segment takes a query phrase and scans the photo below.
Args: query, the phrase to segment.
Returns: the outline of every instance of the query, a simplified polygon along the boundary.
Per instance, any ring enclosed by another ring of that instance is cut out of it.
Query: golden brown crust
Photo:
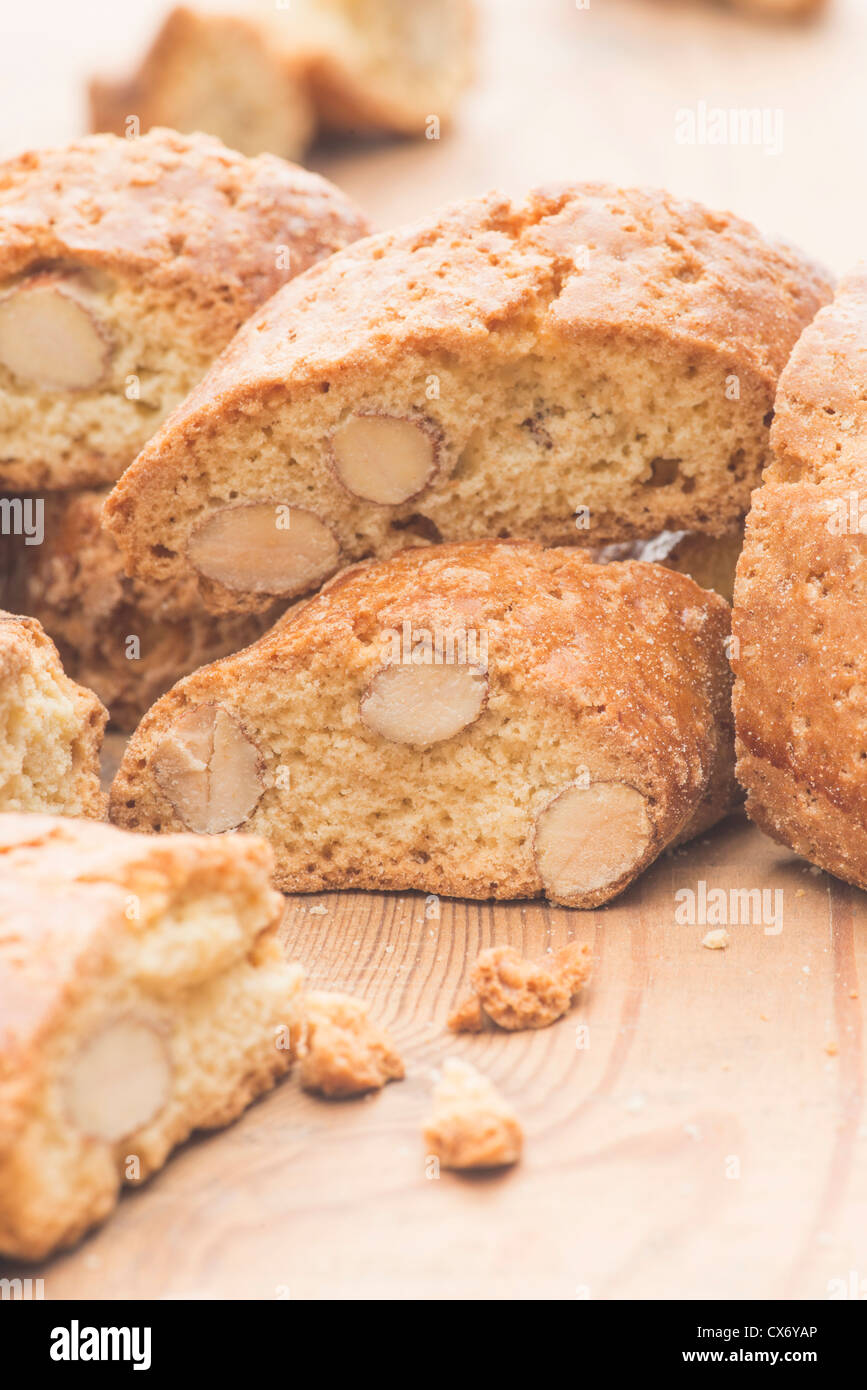
[[[625,190],[590,184],[538,190],[520,207],[496,193],[453,206],[428,221],[357,244],[280,292],[242,328],[213,369],[127,470],[106,505],[106,518],[134,571],[153,575],[193,568],[185,555],[187,539],[208,503],[209,484],[183,482],[193,456],[201,478],[209,477],[228,442],[242,451],[232,433],[241,418],[279,426],[281,412],[304,414],[305,428],[325,411],[364,409],[369,380],[399,382],[404,372],[442,371],[429,363],[454,362],[473,379],[481,363],[511,362],[510,352],[553,360],[578,345],[589,354],[626,346],[640,358],[667,361],[678,380],[703,367],[737,380],[750,444],[719,464],[720,478],[665,487],[634,482],[625,508],[595,510],[592,521],[596,543],[690,525],[717,534],[737,523],[763,463],[769,415],[778,376],[799,333],[831,291],[823,274],[787,247],[767,242],[748,224],[651,190]],[[460,511],[448,507],[463,455],[428,488],[428,500],[395,513],[395,526],[412,526],[412,509],[433,510],[442,539],[467,539],[476,533]],[[523,529],[550,543],[564,543],[576,531],[571,502],[554,515],[535,515]],[[345,499],[319,479],[321,520],[330,527]],[[202,583],[203,602],[218,609],[252,601]],[[366,550],[347,520],[341,539],[347,559],[360,558]],[[488,519],[479,491],[485,528],[505,535],[502,499]],[[381,525],[381,510],[368,506],[352,513],[367,528]],[[266,496],[258,479],[245,483],[249,494]],[[620,428],[641,431],[647,421],[626,419]],[[172,557],[151,550],[155,531]],[[480,525],[478,504],[472,511],[472,526]],[[587,483],[576,474],[575,491]]]
[[[403,1079],[405,1072],[404,1064],[388,1032],[369,1018],[369,1007],[365,1001],[337,992],[309,991],[300,997],[297,1009],[297,1030],[296,1049],[299,1061],[299,1080],[304,1088],[331,1098],[345,1098],[380,1089],[391,1080]]]
[[[254,309],[294,276],[365,232],[366,221],[346,197],[321,177],[267,154],[251,160],[230,150],[211,136],[156,129],[131,141],[104,134],[87,137],[60,148],[27,152],[0,164],[0,280],[20,273],[36,262],[68,260],[121,275],[141,277],[155,287],[182,291],[199,303],[203,330],[225,342]],[[280,265],[276,250],[288,241],[293,251],[291,268]]]
[[[589,978],[592,966],[590,947],[574,942],[554,953],[534,961],[524,959],[515,947],[505,946],[490,948],[478,956],[471,973],[472,996],[449,1017],[448,1026],[453,1031],[481,1031],[483,1013],[499,1027],[512,1031],[547,1027],[565,1014],[572,1002]]]
[[[0,751],[0,767],[5,775],[0,781],[0,809],[52,812],[101,819],[106,816],[107,798],[100,785],[100,755],[107,712],[95,694],[66,676],[57,649],[37,620],[0,611],[0,684],[6,721],[4,746]],[[33,763],[39,765],[39,778],[30,775]],[[49,767],[53,750],[56,767]],[[25,728],[28,718],[33,727]]]
[[[67,674],[94,691],[107,708],[112,725],[123,730],[133,730],[148,708],[183,675],[255,641],[276,618],[282,605],[258,615],[211,615],[202,611],[194,581],[176,585],[141,581],[127,576],[116,544],[100,522],[106,491],[86,490],[52,494],[44,499],[44,540],[39,547],[15,546],[15,561],[7,580],[6,601],[14,610],[36,618],[56,644]]]
[[[627,883],[672,840],[727,813],[734,795],[729,707],[730,677],[723,647],[728,628],[728,606],[684,576],[641,564],[594,566],[582,551],[496,541],[405,551],[384,564],[353,567],[308,603],[299,604],[254,646],[188,677],[152,708],[134,735],[111,792],[111,816],[128,828],[173,829],[183,823],[155,774],[162,749],[183,712],[211,702],[223,706],[263,757],[262,794],[243,828],[271,836],[277,850],[277,883],[291,891],[314,891],[324,887],[405,888],[475,897],[536,896],[543,890],[534,853],[533,816],[586,765],[592,784],[620,781],[636,787],[649,799],[653,832],[645,853],[620,882],[587,895],[581,906],[604,901]],[[380,801],[387,825],[389,796],[418,774],[431,795],[448,767],[422,775],[427,756],[366,732],[359,718],[359,700],[382,661],[381,634],[402,631],[404,622],[416,631],[447,632],[460,627],[488,635],[491,697],[484,715],[441,746],[479,760],[477,776],[490,778],[500,739],[512,739],[507,720],[537,719],[558,751],[531,773],[533,751],[524,740],[513,756],[527,768],[513,792],[522,805],[514,849],[494,835],[487,859],[461,840],[408,840],[371,853],[343,851],[332,833],[324,859],[313,852],[306,816],[319,814],[315,790],[283,796],[280,768],[298,759],[279,708],[305,710],[305,745],[315,734],[326,707],[351,746],[332,741],[322,748],[319,771],[332,789],[354,768],[345,796],[354,795],[369,763],[372,786],[363,793],[366,817]],[[283,843],[278,830],[288,805],[294,817],[291,842]],[[320,693],[308,707],[302,694],[312,680]],[[569,768],[557,778],[552,770],[559,761]]]
[[[435,219],[365,239],[282,291],[247,322],[213,369],[153,441],[124,479],[124,491],[148,465],[164,459],[186,431],[203,429],[223,410],[253,406],[274,390],[299,391],[344,370],[375,365],[384,372],[406,352],[480,345],[489,334],[537,313],[539,331],[570,338],[585,333],[627,333],[650,341],[680,343],[731,361],[774,387],[798,334],[829,295],[825,274],[788,246],[763,239],[749,223],[657,191],[586,184],[538,189],[520,206],[495,193],[446,208]],[[576,268],[575,253],[582,245],[591,251],[587,266]],[[333,311],[325,322],[311,311],[327,299]]]
[[[775,458],[754,498],[736,582],[734,616],[738,777],[747,790],[747,813],[774,838],[848,881],[867,888],[867,754],[862,733],[867,716],[865,650],[867,598],[867,526],[862,527],[867,409],[867,274],[862,268],[842,282],[836,299],[803,334],[782,377],[772,438]]]

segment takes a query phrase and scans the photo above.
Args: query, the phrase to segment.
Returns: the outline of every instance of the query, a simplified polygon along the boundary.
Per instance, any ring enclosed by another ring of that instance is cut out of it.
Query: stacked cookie
[[[59,643],[69,674],[95,688],[121,727],[132,727],[153,699],[188,669],[240,646],[264,630],[269,614],[246,621],[204,615],[187,585],[140,585],[127,580],[115,545],[99,523],[105,487],[117,479],[163,419],[180,403],[251,312],[287,281],[368,231],[366,219],[338,190],[318,177],[268,156],[250,161],[209,138],[157,131],[134,142],[101,135],[64,148],[24,155],[0,167],[0,485],[7,497],[28,493],[39,514],[40,537],[2,540],[10,555],[5,578],[5,606],[36,616]]]

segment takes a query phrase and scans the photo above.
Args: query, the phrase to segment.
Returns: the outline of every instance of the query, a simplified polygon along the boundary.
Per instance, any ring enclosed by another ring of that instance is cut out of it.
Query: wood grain
[[[291,1078],[229,1130],[190,1143],[142,1190],[125,1195],[114,1218],[82,1246],[33,1273],[45,1278],[46,1297],[501,1299],[827,1297],[829,1282],[867,1269],[867,1129],[864,1125],[864,1026],[858,979],[865,955],[864,897],[793,859],[739,818],[702,842],[663,858],[625,897],[606,909],[582,913],[531,903],[495,907],[442,900],[436,920],[418,895],[321,895],[287,902],[286,950],[304,963],[312,985],[357,991],[392,1030],[407,1060],[408,1078],[372,1098],[331,1104],[305,1096]],[[444,1024],[478,949],[505,941],[536,955],[573,938],[593,946],[593,982],[567,1019],[536,1033],[452,1037]],[[465,1056],[490,1075],[517,1107],[528,1133],[523,1164],[503,1175],[426,1177],[419,1126],[429,1102],[431,1071],[448,1055]],[[780,888],[784,906],[782,932],[768,936],[761,925],[731,926],[727,951],[703,949],[704,925],[677,926],[675,893],[703,879],[713,888]],[[579,1028],[588,1029],[590,1046],[578,1047]]]

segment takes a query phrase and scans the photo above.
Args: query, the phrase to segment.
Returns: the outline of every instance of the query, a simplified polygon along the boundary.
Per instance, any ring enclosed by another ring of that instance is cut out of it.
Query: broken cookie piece
[[[166,416],[190,392],[251,312],[291,279],[367,232],[367,221],[347,198],[323,179],[266,154],[249,160],[210,136],[157,128],[134,139],[101,134],[59,148],[30,152],[0,163],[0,486],[16,492],[97,486],[115,481]]]
[[[296,1011],[296,1043],[299,1062],[299,1078],[304,1089],[332,1098],[350,1097],[381,1088],[389,1081],[401,1079],[406,1075],[404,1065],[389,1034],[369,1018],[369,1007],[365,1001],[337,992],[307,992],[300,997]]]
[[[0,1254],[35,1260],[72,1243],[111,1212],[123,1183],[143,1181],[194,1130],[224,1126],[287,1070],[292,1060],[292,1007],[302,981],[300,968],[285,961],[276,934],[285,904],[269,885],[271,860],[267,845],[249,838],[138,837],[96,823],[38,816],[0,816]]]
[[[423,1126],[423,1136],[427,1153],[438,1160],[443,1167],[455,1169],[492,1168],[512,1165],[520,1159],[523,1145],[523,1130],[513,1110],[490,1081],[468,1063],[452,1058],[445,1062],[434,1089],[432,1113]]]
[[[98,818],[106,816],[107,799],[100,786],[100,753],[107,713],[95,694],[67,678],[55,647],[36,620],[0,611],[0,812],[38,812]]]
[[[534,961],[524,959],[514,947],[506,946],[491,948],[479,954],[471,974],[472,995],[449,1016],[448,1027],[453,1031],[479,1032],[483,1028],[485,1015],[500,1027],[512,1031],[547,1027],[567,1012],[574,998],[589,978],[592,964],[589,946],[573,942],[553,954]]]
[[[129,829],[253,832],[264,835],[274,847],[278,887],[294,893],[338,889],[407,890],[474,898],[546,897],[567,906],[591,907],[611,900],[665,849],[714,823],[733,805],[730,673],[725,651],[729,612],[724,600],[660,566],[629,563],[596,566],[577,548],[545,549],[531,542],[487,541],[409,549],[387,561],[351,567],[313,598],[290,609],[259,642],[184,679],[150,709],[130,742],[111,792],[111,817]]]

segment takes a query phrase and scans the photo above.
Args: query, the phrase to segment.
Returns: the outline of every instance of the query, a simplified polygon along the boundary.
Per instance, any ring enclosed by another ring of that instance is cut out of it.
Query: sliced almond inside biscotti
[[[170,412],[184,399],[255,308],[287,281],[366,232],[366,219],[335,189],[317,176],[268,156],[248,159],[208,135],[150,128],[137,98],[120,120],[121,136],[102,134],[2,161],[0,172],[0,488],[17,492],[64,491],[113,483]],[[135,117],[136,139],[128,139],[127,118]],[[225,78],[230,91],[241,70]]]
[[[195,527],[188,544],[188,556],[195,570],[204,578],[215,582],[232,593],[252,593],[288,597],[311,588],[333,573],[339,558],[339,545],[329,528],[313,513],[303,508],[283,506],[270,502],[248,502],[219,508],[208,515]]]
[[[693,817],[723,815],[733,795],[726,604],[685,577],[650,564],[594,565],[579,550],[489,542],[410,549],[384,563],[357,567],[287,614],[259,643],[184,680],[153,707],[132,739],[111,793],[111,815],[135,829],[246,829],[266,836],[275,850],[277,883],[289,892],[356,887],[504,898],[544,895],[572,906],[596,906],[618,893],[667,845],[687,834]],[[228,755],[220,767],[211,755],[212,732],[222,728]],[[463,625],[464,644],[441,642],[441,626],[451,636]],[[449,649],[466,658],[449,663],[435,658]]]
[[[18,383],[48,390],[81,390],[97,386],[104,378],[110,350],[110,340],[94,309],[77,296],[61,277],[42,275],[28,278],[0,297],[0,362]]]

